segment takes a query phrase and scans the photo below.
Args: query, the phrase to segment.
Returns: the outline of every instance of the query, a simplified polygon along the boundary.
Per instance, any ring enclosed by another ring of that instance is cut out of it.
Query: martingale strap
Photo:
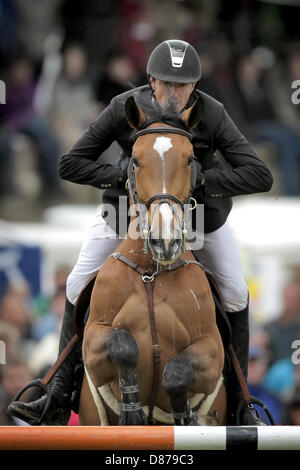
[[[180,259],[171,265],[161,266],[158,267],[158,262],[155,270],[152,262],[146,270],[142,268],[131,260],[118,251],[109,256],[111,256],[125,264],[140,274],[145,285],[147,300],[152,341],[152,351],[154,367],[154,372],[152,390],[149,400],[149,414],[148,419],[151,423],[153,419],[153,411],[158,391],[160,376],[161,361],[160,356],[160,346],[158,340],[157,330],[155,318],[154,303],[153,293],[155,277],[161,273],[174,270],[191,264],[195,264],[199,266],[203,269],[203,266],[197,260],[188,260]]]

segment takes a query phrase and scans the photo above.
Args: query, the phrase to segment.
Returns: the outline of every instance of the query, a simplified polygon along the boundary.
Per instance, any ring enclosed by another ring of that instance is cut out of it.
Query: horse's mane
[[[177,110],[176,105],[171,99],[167,101],[164,107],[161,107],[159,103],[155,100],[149,101],[149,95],[140,91],[135,95],[135,100],[138,106],[142,109],[146,116],[146,119],[142,126],[140,126],[140,129],[144,129],[154,122],[164,123],[169,125],[175,127],[188,131],[189,130],[185,123],[182,119],[180,114]]]

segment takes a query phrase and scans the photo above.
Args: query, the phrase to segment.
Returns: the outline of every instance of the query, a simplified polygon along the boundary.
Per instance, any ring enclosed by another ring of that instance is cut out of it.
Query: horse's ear
[[[145,119],[145,115],[143,111],[137,105],[133,96],[131,96],[126,100],[125,105],[125,112],[126,118],[130,126],[137,129],[144,123]]]
[[[201,100],[198,98],[192,106],[183,112],[181,117],[189,129],[191,129],[197,126],[201,119],[203,110]]]

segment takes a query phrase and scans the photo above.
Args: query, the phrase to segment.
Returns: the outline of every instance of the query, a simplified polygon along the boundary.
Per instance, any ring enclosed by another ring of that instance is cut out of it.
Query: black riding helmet
[[[178,83],[197,83],[201,76],[201,66],[199,57],[195,49],[187,42],[180,40],[168,40],[159,44],[152,52],[149,58],[147,66],[147,74],[152,76],[154,79],[158,79],[164,81]]]

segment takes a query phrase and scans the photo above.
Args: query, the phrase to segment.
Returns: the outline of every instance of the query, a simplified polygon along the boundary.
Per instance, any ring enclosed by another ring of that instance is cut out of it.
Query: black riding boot
[[[71,397],[74,389],[75,377],[74,371],[76,362],[81,352],[81,340],[74,348],[70,354],[56,373],[50,383],[51,395],[51,404],[41,424],[50,425],[66,425],[69,419],[71,411]],[[35,424],[36,419],[40,418],[44,409],[47,397],[45,395],[34,401],[27,403],[19,401],[13,401],[8,408],[8,413],[29,423],[30,424]],[[61,353],[75,333],[74,318],[73,320],[74,307],[67,299],[61,332],[59,346],[59,354]]]
[[[249,305],[244,310],[237,312],[226,312],[232,329],[232,344],[238,360],[240,364],[242,372],[246,381],[247,381],[248,369],[249,343]],[[239,425],[251,425],[255,426],[264,425],[266,424],[257,417],[253,408],[246,405],[241,388],[238,381],[234,370],[232,369],[228,379],[229,395],[229,412],[233,416],[241,406],[240,419]]]

